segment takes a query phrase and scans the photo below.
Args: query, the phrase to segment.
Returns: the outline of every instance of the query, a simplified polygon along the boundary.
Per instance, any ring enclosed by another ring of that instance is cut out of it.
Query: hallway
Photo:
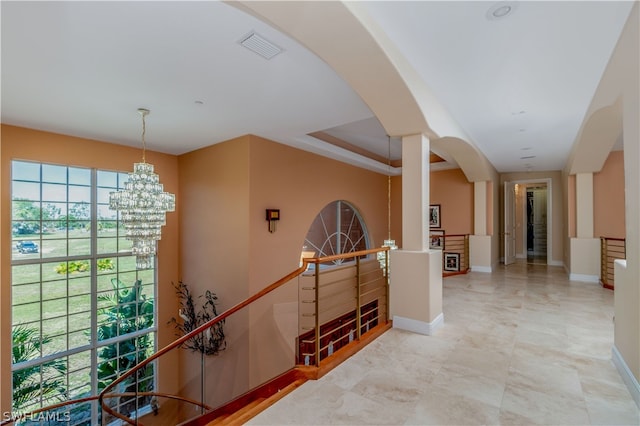
[[[594,284],[569,281],[563,268],[527,264],[521,261],[505,268],[501,264],[493,274],[474,273],[444,278],[444,310],[445,324],[430,337],[392,329],[318,381],[310,381],[250,421],[253,425],[298,424],[310,425],[339,424],[442,424],[456,425],[479,424],[596,424],[639,425],[640,413],[611,360],[613,337],[613,292]]]

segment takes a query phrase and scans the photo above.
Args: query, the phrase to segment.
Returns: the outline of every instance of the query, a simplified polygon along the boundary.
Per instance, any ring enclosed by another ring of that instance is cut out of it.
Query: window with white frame
[[[357,210],[347,201],[337,200],[326,205],[316,217],[311,225],[305,238],[303,249],[303,256],[307,253],[313,253],[313,257],[321,257],[354,252],[369,249],[368,235],[365,224]],[[343,258],[323,263],[327,265],[339,265],[343,263]]]
[[[63,401],[97,394],[109,383],[156,350],[156,323],[155,308],[156,278],[155,269],[137,271],[135,257],[131,255],[131,242],[124,238],[124,229],[119,223],[117,213],[108,209],[109,193],[122,188],[128,177],[127,173],[22,161],[12,161],[12,300],[12,377],[14,414],[27,412]],[[63,408],[57,419],[69,425],[93,425],[101,422],[96,401]],[[155,388],[154,363],[121,387],[120,392],[150,392]],[[148,398],[119,398],[110,402],[125,415],[148,405]]]

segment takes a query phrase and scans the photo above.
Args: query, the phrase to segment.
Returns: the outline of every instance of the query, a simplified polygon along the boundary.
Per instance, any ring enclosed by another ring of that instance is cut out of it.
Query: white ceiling
[[[250,133],[372,169],[385,170],[381,165],[307,135],[321,130],[386,158],[389,146],[383,129],[356,93],[326,64],[289,37],[228,4],[217,2],[1,2],[2,36],[2,123],[10,124],[140,147],[141,120],[136,111],[140,106],[150,109],[146,134],[147,148],[176,155]],[[440,100],[498,171],[551,170],[562,169],[601,76],[631,8],[633,2],[549,1],[518,2],[512,13],[503,19],[487,19],[486,13],[495,2],[473,1],[376,1],[363,4]],[[269,61],[242,47],[238,40],[253,30],[285,50]],[[401,154],[396,142],[391,153],[394,159]]]

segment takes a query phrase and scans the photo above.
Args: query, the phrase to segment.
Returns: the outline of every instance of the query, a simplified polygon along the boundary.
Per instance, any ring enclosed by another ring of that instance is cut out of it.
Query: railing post
[[[358,342],[361,338],[361,325],[362,327],[361,318],[361,311],[360,300],[361,294],[360,283],[361,285],[360,276],[360,258],[356,256],[356,320],[357,332],[356,334]]]
[[[205,376],[206,378],[205,369],[204,343],[203,346],[201,352],[200,360],[201,366],[201,387],[200,391],[201,395],[201,399],[200,400],[201,404],[205,404]],[[205,411],[204,406],[200,406],[200,414],[203,415]],[[201,333],[200,337],[202,337],[203,341],[204,342],[204,335],[203,337]]]
[[[316,363],[316,367],[320,366],[320,329],[319,306],[319,294],[320,278],[319,280],[320,272],[320,264],[317,258],[315,261],[315,347],[316,355],[315,359]]]
[[[601,282],[603,285],[607,284],[606,279],[607,269],[608,265],[607,264],[606,241],[604,237],[600,237],[601,247],[601,273],[600,278]]]
[[[465,234],[465,245],[464,249],[465,257],[465,265],[466,271],[470,270],[470,259],[469,240],[469,234]]]
[[[385,305],[386,303],[385,309],[386,313],[385,318],[386,316],[385,323],[388,323],[390,315],[390,299],[389,294],[390,290],[389,285],[390,281],[389,276],[389,264],[390,248],[385,251]]]

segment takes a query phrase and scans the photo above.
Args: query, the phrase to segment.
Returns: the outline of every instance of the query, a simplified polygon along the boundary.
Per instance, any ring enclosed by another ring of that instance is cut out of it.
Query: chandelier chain
[[[388,213],[388,240],[392,239],[391,238],[391,157],[391,148],[390,137],[388,134],[388,177],[387,181],[388,191],[387,195]]]
[[[145,117],[149,114],[149,110],[141,108],[137,110],[141,114],[142,118],[142,132],[141,136],[142,142],[142,162],[145,163],[146,161],[146,142],[145,138],[146,132],[146,122]]]

